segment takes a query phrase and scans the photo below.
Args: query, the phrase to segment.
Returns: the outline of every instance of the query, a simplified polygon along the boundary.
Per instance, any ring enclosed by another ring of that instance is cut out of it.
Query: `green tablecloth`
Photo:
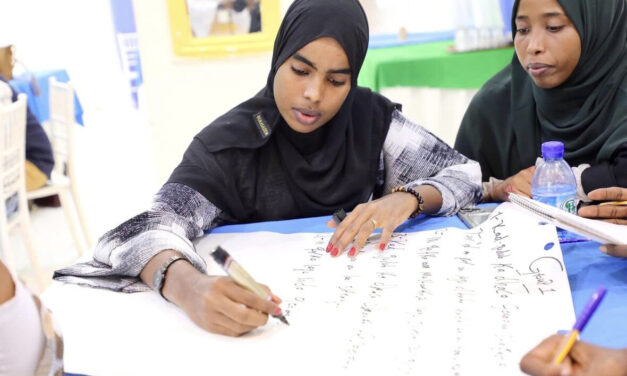
[[[407,87],[426,87],[460,89],[478,89],[490,78],[511,62],[514,52],[513,47],[462,53],[451,53],[447,51],[448,46],[452,46],[453,41],[446,41],[387,48],[369,49],[357,83],[376,91],[386,87],[402,86]]]

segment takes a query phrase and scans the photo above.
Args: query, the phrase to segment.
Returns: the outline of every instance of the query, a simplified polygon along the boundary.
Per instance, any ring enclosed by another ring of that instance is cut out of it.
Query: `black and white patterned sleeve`
[[[414,187],[421,185],[430,185],[438,189],[442,196],[442,205],[437,215],[453,215],[460,209],[470,204],[476,203],[482,198],[481,173],[479,164],[458,152],[430,132],[406,118],[400,111],[394,111],[383,149],[383,161],[385,173],[384,194],[399,186]]]
[[[169,183],[164,185],[156,195],[152,209],[132,218],[106,233],[100,239],[95,249],[92,261],[78,264],[56,271],[54,278],[61,281],[126,292],[144,291],[149,289],[139,278],[140,272],[152,257],[164,250],[172,249],[182,253],[199,271],[206,272],[206,263],[196,252],[192,241],[203,235],[204,231],[217,226],[217,219],[221,211],[198,192],[184,185],[176,183]]]

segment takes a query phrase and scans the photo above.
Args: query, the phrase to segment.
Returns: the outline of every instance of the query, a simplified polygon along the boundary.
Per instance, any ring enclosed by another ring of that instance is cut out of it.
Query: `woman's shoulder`
[[[241,103],[216,119],[197,134],[194,139],[200,143],[206,151],[211,153],[229,149],[256,149],[267,143],[271,135],[274,131],[280,119],[280,114],[272,98],[266,93],[260,92],[256,96]]]
[[[473,102],[476,101],[481,102],[488,101],[501,100],[504,98],[508,98],[511,90],[512,74],[512,68],[511,64],[509,64],[486,82],[473,98]]]

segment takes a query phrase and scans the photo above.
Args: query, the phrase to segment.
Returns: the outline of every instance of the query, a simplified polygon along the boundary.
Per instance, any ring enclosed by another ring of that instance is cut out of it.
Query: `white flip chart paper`
[[[283,300],[282,307],[291,325],[287,326],[272,317],[265,326],[237,339],[208,333],[194,324],[182,310],[152,292],[127,294],[56,283],[44,294],[44,302],[52,309],[64,332],[66,372],[96,375],[178,374],[193,375],[221,374],[324,375],[519,375],[519,359],[543,338],[572,325],[575,319],[568,280],[554,226],[539,224],[537,219],[508,203],[494,210],[492,218],[472,230],[449,229],[395,234],[386,251],[378,251],[378,234],[356,259],[351,259],[344,254],[333,259],[325,250],[331,233],[278,234],[266,232],[208,235],[196,243],[198,251],[208,261],[209,274],[224,274],[208,255],[215,245],[221,245],[258,281],[267,285]]]

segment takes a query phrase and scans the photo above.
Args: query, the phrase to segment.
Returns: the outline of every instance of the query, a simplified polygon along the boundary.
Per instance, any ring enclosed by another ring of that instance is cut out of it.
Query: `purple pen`
[[[589,300],[577,319],[574,326],[573,325],[573,330],[576,330],[580,332],[583,330],[590,318],[600,303],[603,299],[607,291],[605,287],[599,287]]]
[[[553,364],[560,364],[566,357],[578,338],[580,333],[584,328],[604,297],[607,291],[606,288],[601,286],[595,292],[589,300],[577,319],[571,331],[565,337],[559,347],[559,350],[553,360]]]

